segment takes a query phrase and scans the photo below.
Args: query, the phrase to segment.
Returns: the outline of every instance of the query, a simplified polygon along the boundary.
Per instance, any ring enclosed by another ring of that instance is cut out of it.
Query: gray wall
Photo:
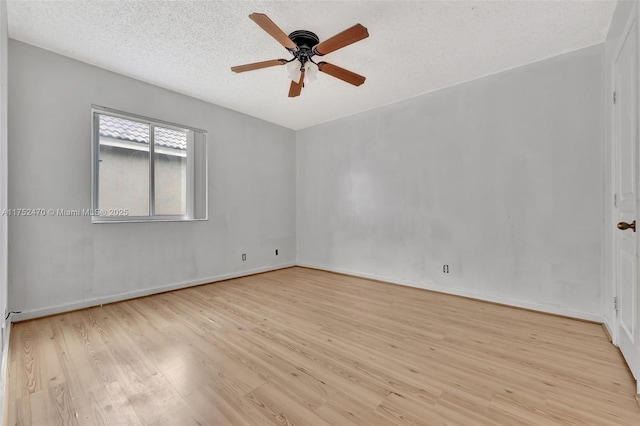
[[[601,291],[604,107],[604,46],[598,45],[297,132],[297,247],[299,264],[344,272],[596,320],[602,319]],[[450,274],[443,274],[443,264],[450,265]]]
[[[295,259],[295,134],[291,130],[88,65],[15,41],[10,41],[9,87],[9,207],[14,208],[90,208],[91,195],[90,176],[90,109],[92,103],[208,131],[209,201],[209,220],[204,222],[91,224],[90,217],[11,217],[9,221],[9,298],[11,308],[25,311],[23,318],[106,301],[292,264]],[[247,253],[247,262],[241,262],[241,253]]]

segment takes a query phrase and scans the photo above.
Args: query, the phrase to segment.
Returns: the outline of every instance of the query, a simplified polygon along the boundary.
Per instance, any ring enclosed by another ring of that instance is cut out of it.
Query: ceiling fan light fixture
[[[300,80],[302,63],[297,59],[296,59],[286,64],[289,78],[290,79],[295,82],[297,82]]]
[[[309,61],[304,65],[305,71],[305,81],[310,82],[316,81],[319,70],[319,69],[318,65],[310,61]]]

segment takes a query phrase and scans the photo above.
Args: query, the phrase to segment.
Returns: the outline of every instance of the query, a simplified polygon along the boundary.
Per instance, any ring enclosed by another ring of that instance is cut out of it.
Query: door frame
[[[640,47],[640,31],[638,27],[639,20],[638,16],[639,12],[638,3],[634,2],[632,10],[628,18],[620,40],[608,65],[610,72],[610,83],[611,92],[607,94],[607,102],[613,102],[611,93],[617,89],[616,84],[615,65],[625,43],[629,37],[636,37],[636,44]],[[611,221],[608,225],[611,238],[611,256],[610,260],[611,270],[610,282],[612,299],[609,301],[613,303],[614,298],[618,297],[618,278],[617,274],[618,248],[616,241],[616,225],[617,221],[616,212],[616,206],[609,200],[609,205]],[[617,148],[618,144],[616,126],[617,112],[613,105],[610,110],[610,127],[608,136],[610,144],[611,194],[617,197],[616,176]],[[640,191],[640,172],[639,168],[640,146],[640,121],[636,115],[636,177],[636,191]],[[618,317],[617,312],[613,310],[613,305],[604,308],[613,312],[612,323],[609,330],[613,344],[618,346],[619,337],[618,332]],[[637,253],[640,253],[640,249],[638,245],[640,232],[634,234]],[[639,295],[640,293],[640,281],[637,273],[635,285]],[[635,89],[640,93],[640,76],[638,76],[638,82]],[[636,102],[640,104],[640,94],[636,93]],[[640,63],[639,52],[636,52],[636,62]],[[636,211],[640,213],[640,206],[636,200]],[[638,393],[640,393],[640,378],[638,378]],[[640,322],[640,315],[637,315],[636,322]],[[638,105],[636,110],[640,112],[640,105]],[[635,34],[629,34],[633,28]]]

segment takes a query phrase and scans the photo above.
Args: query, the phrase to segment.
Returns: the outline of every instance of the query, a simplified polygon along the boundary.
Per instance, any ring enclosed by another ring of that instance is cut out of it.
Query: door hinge
[[[614,193],[613,196],[613,201],[614,207],[617,207],[617,194]]]
[[[613,93],[612,99],[613,97],[613,104],[616,104],[617,102],[617,94],[615,90]]]
[[[613,299],[613,304],[614,310],[617,314],[618,312],[618,300],[616,295]]]

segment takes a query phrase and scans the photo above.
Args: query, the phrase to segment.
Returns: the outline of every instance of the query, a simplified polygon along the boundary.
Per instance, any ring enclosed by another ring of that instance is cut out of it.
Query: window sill
[[[207,221],[209,218],[193,218],[171,217],[155,217],[151,218],[145,217],[128,217],[124,218],[118,217],[111,218],[107,217],[92,217],[91,221],[93,225],[94,224],[101,224],[124,223],[137,223],[160,222],[192,222]]]

